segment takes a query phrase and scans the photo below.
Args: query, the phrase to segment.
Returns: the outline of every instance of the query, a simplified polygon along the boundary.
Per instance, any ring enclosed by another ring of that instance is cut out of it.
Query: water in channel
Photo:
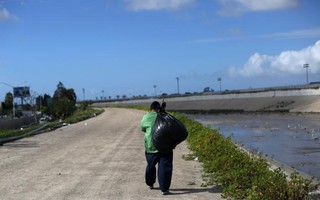
[[[229,136],[232,135],[232,140],[237,143],[242,145],[247,149],[258,151],[272,158],[288,165],[296,169],[304,172],[320,180],[320,114],[292,114],[288,113],[284,114],[273,114],[205,114],[187,114],[188,117],[200,122],[205,125],[214,129],[219,129],[221,134],[225,136]]]

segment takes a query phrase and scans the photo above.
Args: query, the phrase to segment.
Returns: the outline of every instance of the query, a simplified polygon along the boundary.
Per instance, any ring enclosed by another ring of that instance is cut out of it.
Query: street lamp
[[[220,77],[219,76],[218,80],[220,83],[220,93],[221,91],[221,86],[222,78]]]
[[[13,91],[12,96],[12,103],[13,109],[12,107],[13,113],[13,118],[15,118],[15,112],[14,97],[14,86],[13,86],[9,84],[4,82],[0,82],[0,83],[5,85],[11,87]]]
[[[154,85],[153,88],[154,86],[155,94],[155,98],[156,96],[156,87],[158,86]]]
[[[179,95],[179,77],[176,77],[177,83],[177,92]]]
[[[85,101],[85,90],[86,89],[82,88],[83,94],[83,101]]]
[[[308,72],[309,64],[305,64],[304,63],[303,68],[306,68],[306,72],[307,84],[309,83],[308,78]]]
[[[105,99],[104,98],[104,90],[102,90],[102,96],[101,100]]]

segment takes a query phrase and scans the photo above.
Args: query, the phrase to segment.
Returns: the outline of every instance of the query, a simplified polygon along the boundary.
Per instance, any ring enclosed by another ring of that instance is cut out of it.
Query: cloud
[[[310,46],[299,51],[284,51],[279,54],[275,56],[263,55],[256,53],[251,56],[243,67],[231,67],[228,69],[229,75],[234,76],[241,76],[250,77],[260,75],[280,75],[301,74],[306,72],[303,68],[303,65],[307,63],[309,64],[308,72],[315,74],[320,72],[320,39],[314,45]]]
[[[291,39],[308,38],[319,38],[320,36],[320,28],[315,28],[313,29],[295,30],[295,31],[279,33],[276,33],[268,35],[257,36],[256,38],[267,38],[284,39]]]
[[[16,20],[17,18],[17,17],[13,15],[8,11],[4,8],[0,9],[0,22],[3,21]]]
[[[189,42],[194,43],[212,43],[216,42],[233,41],[237,40],[254,39],[295,39],[314,38],[319,38],[320,36],[320,28],[313,28],[315,29],[310,29],[296,30],[287,32],[275,33],[266,35],[248,36],[241,36],[241,30],[238,31],[238,34],[231,34],[237,36],[226,37],[206,38],[200,39],[196,39]]]
[[[175,10],[188,5],[189,5],[196,1],[194,0],[125,0],[125,3],[128,9],[131,10],[135,11],[150,10]]]
[[[223,16],[236,16],[242,14],[243,12],[258,11],[267,11],[285,9],[296,7],[298,4],[298,0],[216,0],[222,7],[222,9],[218,11],[218,15],[219,14]]]

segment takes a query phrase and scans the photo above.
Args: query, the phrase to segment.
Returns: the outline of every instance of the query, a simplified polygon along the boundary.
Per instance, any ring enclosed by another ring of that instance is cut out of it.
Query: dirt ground
[[[174,165],[173,178],[170,190],[172,194],[163,197],[157,183],[154,190],[148,189],[144,182],[144,174],[146,162],[144,157],[143,134],[140,130],[140,120],[145,112],[135,110],[110,108],[97,117],[53,131],[20,140],[0,146],[0,199],[12,200],[51,199],[58,200],[62,199],[69,200],[124,199],[182,199],[186,200],[190,199],[221,199],[221,194],[218,186],[202,187],[201,166],[197,161],[185,161],[181,156],[189,153],[186,142],[179,145],[174,152]]]

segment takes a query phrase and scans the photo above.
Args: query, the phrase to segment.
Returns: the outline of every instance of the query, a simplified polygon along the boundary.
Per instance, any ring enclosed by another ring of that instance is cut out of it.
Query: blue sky
[[[222,89],[239,89],[306,84],[306,70],[302,64],[309,63],[308,76],[309,81],[320,81],[320,1],[314,0],[166,0],[0,0],[0,102],[4,99],[5,93],[12,90],[7,84],[14,86],[29,86],[33,94],[53,94],[60,80],[67,88],[74,88],[79,99],[95,99],[102,96],[108,97],[142,95],[151,95],[165,93],[177,93],[177,77],[179,77],[180,93],[202,91],[206,86],[219,91],[218,77],[221,77]]]

